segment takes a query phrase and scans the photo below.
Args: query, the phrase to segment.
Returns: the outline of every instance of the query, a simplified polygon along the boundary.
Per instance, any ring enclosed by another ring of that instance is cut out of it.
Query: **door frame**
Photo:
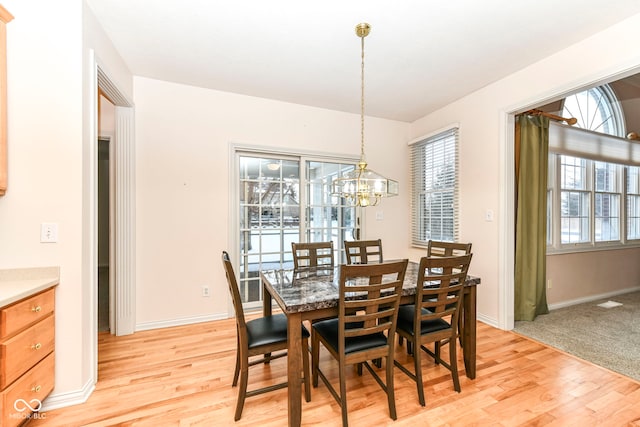
[[[234,199],[239,193],[239,164],[238,160],[241,155],[247,155],[295,158],[301,162],[300,169],[300,181],[301,219],[304,215],[302,201],[306,199],[306,161],[311,160],[326,162],[349,163],[357,164],[359,157],[301,150],[240,144],[231,142],[229,146],[229,204],[229,218],[233,220],[232,225],[228,227],[227,246],[230,250],[230,254],[236,255],[240,253],[240,243],[238,226],[234,220],[240,216],[238,200]],[[230,298],[228,298],[227,311],[229,317],[233,317],[235,312]],[[358,216],[364,219],[364,213],[361,208],[357,208]],[[364,231],[364,226],[360,224],[361,235]],[[304,227],[301,223],[300,232],[304,232]],[[359,222],[364,225],[364,220]]]
[[[115,335],[133,334],[135,327],[135,156],[134,105],[118,87],[95,54],[95,50],[89,50],[89,57],[91,75],[89,81],[89,110],[88,119],[91,138],[88,148],[88,175],[89,197],[88,208],[89,234],[87,251],[88,285],[88,293],[91,303],[89,310],[89,320],[92,330],[90,336],[91,344],[90,365],[93,371],[93,384],[98,381],[98,365],[97,314],[98,310],[97,287],[98,247],[97,206],[98,202],[97,181],[99,98],[101,92],[116,107],[115,137],[110,140],[114,155],[111,159],[113,166],[115,185],[113,200],[115,205],[113,219],[116,225],[115,240],[109,242],[114,251],[115,261],[110,263],[110,276],[114,277],[116,298],[109,302],[114,313]]]

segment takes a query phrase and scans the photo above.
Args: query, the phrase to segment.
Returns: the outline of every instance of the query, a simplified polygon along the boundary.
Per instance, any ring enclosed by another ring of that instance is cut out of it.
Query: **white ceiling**
[[[365,109],[367,115],[410,122],[634,14],[640,13],[640,0],[538,0],[534,2],[507,0],[327,0],[321,1],[291,0],[86,0],[134,75],[242,94],[355,113],[360,112],[360,41],[353,30],[359,22],[369,22],[373,28],[365,41]]]

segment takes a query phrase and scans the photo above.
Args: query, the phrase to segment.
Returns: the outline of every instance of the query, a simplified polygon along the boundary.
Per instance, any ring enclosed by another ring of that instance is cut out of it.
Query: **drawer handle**
[[[37,350],[41,349],[42,345],[41,343],[38,343],[33,345],[32,344],[31,349],[36,350]]]
[[[38,305],[38,306],[33,307],[31,310],[32,312],[37,313],[41,311],[42,310],[41,306]]]
[[[31,391],[36,393],[40,391],[42,387],[39,385],[32,387]]]

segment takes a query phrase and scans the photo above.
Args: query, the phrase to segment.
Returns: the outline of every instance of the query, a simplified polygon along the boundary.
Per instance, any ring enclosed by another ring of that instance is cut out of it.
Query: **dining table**
[[[338,313],[340,266],[333,267],[311,267],[295,269],[291,268],[260,270],[260,276],[263,288],[263,315],[271,315],[274,301],[286,316],[288,324],[288,358],[287,371],[288,393],[288,426],[298,427],[301,423],[302,411],[301,385],[302,355],[300,348],[302,344],[301,327],[303,321],[335,317]],[[476,375],[476,289],[481,281],[479,277],[468,275],[465,284],[462,303],[462,321],[460,335],[466,376],[473,380]],[[418,277],[419,263],[409,260],[404,279],[400,303],[407,304],[414,302]]]

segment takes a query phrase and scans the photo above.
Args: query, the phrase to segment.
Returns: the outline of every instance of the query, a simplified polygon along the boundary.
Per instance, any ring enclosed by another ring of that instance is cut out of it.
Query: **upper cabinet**
[[[0,4],[0,196],[4,195],[7,189],[7,169],[8,165],[7,158],[7,103],[6,98],[7,94],[6,59],[6,24],[12,20],[13,16]]]

